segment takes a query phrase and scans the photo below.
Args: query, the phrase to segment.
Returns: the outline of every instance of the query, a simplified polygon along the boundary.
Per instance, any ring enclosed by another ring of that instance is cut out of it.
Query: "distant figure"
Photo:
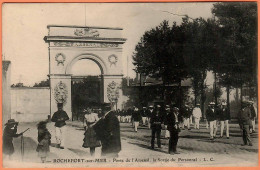
[[[167,119],[169,114],[171,114],[171,109],[169,105],[167,105],[166,104],[165,109],[166,114],[164,119],[165,131],[165,138],[168,139],[170,138],[170,131],[167,129],[167,125],[168,121]]]
[[[7,123],[5,125],[6,127],[4,128],[3,137],[3,147],[2,145],[3,150],[3,154],[8,156],[9,159],[11,159],[11,155],[12,156],[14,152],[13,140],[14,136],[15,138],[21,136],[22,134],[23,133],[17,134],[17,130],[18,122],[17,122],[13,119],[9,119]]]
[[[167,129],[168,129],[170,133],[169,146],[169,154],[179,154],[179,152],[177,152],[177,145],[179,136],[180,128],[179,129],[180,118],[179,109],[176,107],[174,107],[172,112],[171,113],[167,115]]]
[[[194,126],[195,129],[199,129],[200,127],[200,119],[202,115],[202,114],[201,110],[199,106],[201,105],[197,104],[195,108],[193,110],[192,114],[194,118],[195,123]]]
[[[142,107],[144,108],[141,110],[142,121],[142,125],[145,126],[147,121],[147,111],[146,107]]]
[[[97,137],[97,139],[101,141],[102,149],[101,147],[102,156],[107,157],[111,157],[115,158],[118,157],[118,154],[121,150],[120,128],[119,122],[113,111],[111,111],[111,108],[110,103],[107,103],[103,104],[103,110],[102,108],[103,114],[102,118],[92,125],[96,133]]]
[[[48,121],[42,121],[40,122],[39,122],[37,126],[38,132],[38,145],[36,150],[38,153],[38,155],[41,159],[42,163],[45,163],[46,161],[46,156],[47,158],[49,151],[50,153],[50,149],[49,147],[51,143],[51,135],[46,126],[47,122]]]
[[[192,114],[192,112],[188,105],[184,105],[186,106],[183,108],[182,107],[183,122],[183,130],[186,126],[187,127],[189,131],[190,129],[190,117]]]
[[[155,134],[157,138],[157,142],[158,148],[161,148],[161,140],[160,142],[161,135],[161,131],[163,122],[164,122],[162,113],[161,112],[160,105],[157,105],[156,111],[154,112],[153,113],[150,120],[152,132],[151,147],[153,150],[154,148]]]
[[[140,120],[141,120],[141,114],[138,108],[136,107],[134,107],[134,110],[132,114],[132,118],[134,123],[134,131],[137,132]]]
[[[256,113],[255,109],[253,105],[254,103],[255,102],[251,101],[248,103],[250,104],[251,116],[252,128],[250,128],[250,133],[254,133],[256,128],[255,121],[256,123],[257,113],[256,115],[257,111]]]
[[[210,102],[210,103],[207,110],[206,111],[206,116],[208,123],[209,121],[210,129],[210,139],[213,140],[216,136],[216,113],[215,113],[216,111],[214,107],[215,103],[214,102]]]
[[[222,102],[221,106],[220,115],[219,113],[220,125],[221,125],[220,130],[221,131],[220,134],[221,139],[223,136],[224,128],[226,131],[226,136],[228,140],[229,138],[229,126],[230,114],[227,108],[227,104],[224,102]]]
[[[148,111],[147,112],[147,116],[148,128],[150,129],[151,128],[151,124],[150,121],[151,117],[154,112],[154,107],[151,105],[150,104]]]
[[[238,115],[240,128],[242,129],[243,135],[243,140],[244,144],[242,145],[247,145],[252,146],[252,143],[250,137],[250,132],[249,128],[251,124],[251,113],[250,104],[245,102],[242,104],[242,108]]]
[[[99,120],[98,116],[99,115],[95,113],[90,109],[89,109],[85,111],[85,125],[84,127],[85,131],[84,136],[85,136],[83,140],[84,141],[82,147],[86,148],[90,148],[90,154],[92,157],[95,153],[95,148],[101,146],[100,141],[97,140],[96,133],[91,125],[98,121]]]
[[[67,114],[63,109],[63,103],[59,103],[57,104],[58,108],[58,111],[53,114],[51,121],[54,122],[55,122],[55,126],[56,138],[57,143],[56,147],[62,149],[64,149],[65,141],[66,128],[65,124],[66,125],[65,121],[69,120],[69,118]]]

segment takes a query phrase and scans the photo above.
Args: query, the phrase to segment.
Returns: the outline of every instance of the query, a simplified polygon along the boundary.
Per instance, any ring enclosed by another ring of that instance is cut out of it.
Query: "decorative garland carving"
[[[109,84],[108,85],[107,90],[107,94],[108,100],[112,103],[116,103],[119,97],[119,90],[120,88],[116,82],[113,81]]]
[[[53,42],[54,46],[59,47],[86,47],[101,48],[114,48],[119,46],[119,44],[111,43],[96,43],[80,42],[54,42],[54,44]]]
[[[54,91],[54,96],[56,103],[63,103],[64,106],[67,102],[68,94],[68,90],[66,84],[61,81],[55,86]]]
[[[57,60],[57,65],[58,67],[60,63],[61,64],[64,66],[64,63],[66,59],[65,55],[61,53],[58,53],[55,57],[56,62]]]
[[[108,60],[110,63],[110,68],[113,64],[115,67],[118,60],[118,57],[114,55],[110,55],[108,58]]]
[[[83,37],[81,36],[88,37],[99,37],[99,32],[96,30],[88,28],[80,28],[82,29],[77,29],[74,31],[74,35],[79,36],[80,36]]]

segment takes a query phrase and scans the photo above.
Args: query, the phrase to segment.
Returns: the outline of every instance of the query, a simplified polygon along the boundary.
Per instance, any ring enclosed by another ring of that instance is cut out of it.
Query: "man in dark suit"
[[[250,130],[249,128],[251,124],[251,113],[250,104],[245,102],[244,102],[242,106],[242,107],[241,111],[240,111],[238,116],[240,128],[242,129],[243,133],[243,140],[244,144],[242,145],[247,145],[252,146],[252,143],[250,137]]]
[[[148,129],[149,128],[150,129],[151,128],[151,124],[150,121],[151,117],[154,112],[155,111],[153,106],[151,105],[150,105],[148,110],[147,113]]]
[[[179,110],[176,106],[175,108],[174,106],[173,111],[168,110],[169,114],[168,114],[166,119],[167,121],[167,131],[168,129],[170,133],[169,146],[169,154],[179,154],[179,152],[177,152],[177,145],[179,136],[180,128],[179,129],[180,117]]]
[[[102,145],[101,151],[101,155],[107,157],[111,157],[113,158],[118,157],[118,154],[121,150],[120,128],[120,125],[118,120],[114,112],[115,111],[111,111],[111,107],[110,103],[104,103],[102,108],[103,114],[102,118],[95,124],[93,126],[94,130],[95,130],[98,140],[100,140]]]
[[[154,148],[155,134],[157,138],[157,142],[158,148],[161,148],[161,143],[160,139],[161,137],[161,133],[162,125],[164,121],[160,105],[157,105],[156,111],[152,113],[150,121],[151,125],[152,132],[151,147],[153,150]]]

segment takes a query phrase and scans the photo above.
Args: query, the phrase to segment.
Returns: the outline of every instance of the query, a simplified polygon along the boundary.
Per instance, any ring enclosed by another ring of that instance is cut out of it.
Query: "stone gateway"
[[[101,71],[101,93],[100,102],[109,102],[116,103],[119,109],[121,108],[122,98],[121,82],[123,77],[122,62],[122,45],[125,43],[126,39],[122,38],[122,28],[89,27],[81,26],[48,25],[48,36],[44,37],[45,42],[48,43],[49,55],[49,67],[50,89],[50,110],[51,116],[57,109],[57,103],[63,102],[64,108],[71,119],[72,115],[71,88],[71,80],[72,76],[71,68],[78,60],[87,59],[94,61],[99,67]]]

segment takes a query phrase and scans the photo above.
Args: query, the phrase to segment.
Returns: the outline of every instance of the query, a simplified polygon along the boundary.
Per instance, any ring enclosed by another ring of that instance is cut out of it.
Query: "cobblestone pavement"
[[[139,126],[138,132],[135,133],[131,123],[121,123],[121,134],[122,150],[119,154],[119,158],[115,159],[99,160],[101,151],[100,148],[96,148],[96,153],[95,157],[90,157],[89,150],[82,147],[83,137],[84,132],[82,123],[78,122],[68,122],[66,140],[66,148],[63,150],[55,148],[55,131],[53,122],[48,124],[48,128],[52,135],[52,145],[48,159],[48,163],[42,164],[36,153],[37,139],[37,134],[36,123],[20,123],[17,131],[22,131],[29,127],[31,129],[24,134],[25,154],[22,163],[20,150],[21,144],[20,145],[21,139],[17,137],[14,141],[15,151],[12,160],[5,159],[3,163],[5,167],[93,167],[114,166],[118,167],[122,166],[126,167],[141,166],[168,166],[166,167],[183,166],[187,167],[190,166],[256,166],[258,162],[258,132],[251,135],[253,146],[241,146],[242,142],[241,132],[237,124],[230,124],[230,138],[218,138],[213,141],[209,140],[209,129],[205,129],[205,125],[202,125],[200,130],[189,130],[185,129],[180,132],[180,138],[178,144],[178,151],[182,154],[176,155],[170,155],[167,153],[168,147],[168,139],[162,138],[162,148],[155,148],[155,150],[150,149],[151,130],[146,127]],[[75,161],[72,163],[67,163],[63,161]],[[77,159],[85,159],[82,163]],[[165,130],[162,131],[162,136],[164,136]]]

